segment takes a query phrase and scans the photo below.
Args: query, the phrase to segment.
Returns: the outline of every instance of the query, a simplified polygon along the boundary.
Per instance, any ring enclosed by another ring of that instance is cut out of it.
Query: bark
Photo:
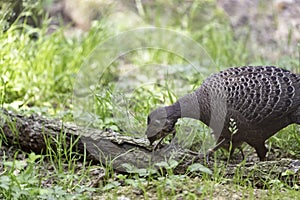
[[[73,151],[80,153],[86,152],[89,159],[99,162],[104,165],[110,165],[114,170],[122,172],[134,171],[134,169],[151,169],[156,170],[163,166],[168,168],[167,163],[171,165],[175,163],[176,167],[172,170],[176,173],[186,173],[188,168],[193,160],[204,165],[204,155],[195,155],[188,150],[182,148],[173,141],[168,145],[164,145],[162,148],[154,150],[146,138],[134,138],[129,136],[125,136],[110,130],[101,130],[81,127],[70,123],[64,123],[58,120],[48,119],[37,115],[27,116],[20,115],[6,110],[0,110],[0,129],[3,135],[0,139],[5,138],[6,143],[10,145],[17,145],[23,150],[28,152],[45,153],[49,142],[52,148],[58,148],[60,142],[63,147],[68,148],[72,147]],[[233,177],[236,175],[241,178],[246,178],[260,184],[263,179],[263,181],[279,178],[287,180],[292,184],[296,182],[299,184],[300,168],[300,160],[283,159],[279,161],[269,161],[253,163],[248,162],[239,164],[227,164],[223,162],[213,163],[207,167],[214,171],[218,171],[228,177]]]

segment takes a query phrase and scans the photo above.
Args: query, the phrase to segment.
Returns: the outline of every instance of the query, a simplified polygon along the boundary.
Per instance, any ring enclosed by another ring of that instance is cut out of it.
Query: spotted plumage
[[[233,150],[244,142],[255,148],[260,160],[264,160],[267,152],[265,145],[266,140],[283,128],[293,123],[300,124],[300,75],[291,72],[287,70],[271,66],[247,66],[236,68],[230,68],[213,75],[206,79],[200,87],[192,93],[184,96],[172,105],[156,109],[148,117],[148,124],[146,134],[151,142],[164,137],[174,130],[174,126],[178,119],[184,117],[194,118],[199,120],[211,127],[218,139],[218,144],[211,151],[216,151],[219,147],[228,148],[230,140],[232,142]],[[229,122],[232,118],[236,123],[238,131],[233,136],[229,129]]]

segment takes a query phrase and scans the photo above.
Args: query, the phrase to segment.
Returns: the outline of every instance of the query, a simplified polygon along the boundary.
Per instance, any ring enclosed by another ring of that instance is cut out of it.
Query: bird
[[[220,148],[227,149],[231,156],[236,148],[240,149],[242,144],[246,143],[253,147],[261,161],[266,160],[267,149],[265,145],[265,141],[272,136],[285,127],[291,124],[300,124],[300,75],[285,69],[274,66],[243,66],[241,67],[232,67],[214,74],[205,79],[199,88],[190,93],[185,95],[177,100],[174,104],[158,108],[154,110],[148,115],[147,122],[146,135],[151,144],[158,139],[162,139],[171,133],[175,134],[175,125],[179,118],[193,118],[201,121],[212,129],[212,133],[217,137],[216,145],[206,153],[207,157]],[[230,128],[230,121],[234,121],[236,128],[233,134]]]

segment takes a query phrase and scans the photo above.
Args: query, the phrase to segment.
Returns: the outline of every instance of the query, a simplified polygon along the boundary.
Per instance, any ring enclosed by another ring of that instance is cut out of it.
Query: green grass
[[[74,149],[67,148],[64,132],[57,138],[45,138],[48,147],[44,156],[15,150],[12,155],[5,151],[1,154],[0,171],[0,199],[83,199],[98,198],[115,199],[122,195],[136,198],[153,199],[179,198],[192,199],[200,198],[204,199],[217,197],[232,198],[238,196],[243,199],[266,199],[299,198],[299,193],[293,188],[278,180],[266,182],[263,188],[269,190],[259,190],[247,179],[241,178],[242,172],[237,174],[231,181],[223,177],[223,168],[216,169],[211,176],[206,173],[187,172],[183,175],[173,174],[173,168],[169,167],[168,174],[147,176],[137,173],[127,175],[115,173],[112,168],[94,165],[87,163],[85,155],[78,155]],[[74,85],[78,84],[77,75],[91,54],[98,45],[122,31],[110,25],[106,20],[94,23],[90,31],[78,37],[68,37],[64,35],[65,26],[51,34],[46,34],[47,22],[37,29],[23,24],[13,24],[10,29],[0,33],[0,107],[26,114],[40,114],[69,121],[75,121],[72,111],[77,105],[72,101]],[[159,105],[170,104],[184,94],[198,87],[206,76],[207,71],[201,72],[186,66],[188,62],[178,55],[159,49],[144,49],[130,52],[115,59],[108,67],[96,84],[93,106],[95,116],[92,126],[103,129],[108,128],[137,136],[143,136],[148,113]],[[196,1],[189,11],[177,6],[171,7],[178,12],[167,24],[168,28],[185,34],[201,44],[207,52],[218,70],[233,66],[270,63],[247,48],[248,38],[236,41],[228,21],[224,19],[221,11],[213,7],[215,1],[207,1],[212,11],[207,20],[196,13],[206,13],[204,4]],[[268,142],[271,147],[279,148],[283,155],[299,159],[299,126],[290,126],[273,137]],[[200,123],[192,120],[181,120],[177,128],[185,146],[191,146],[193,142],[199,142],[202,136],[207,138],[208,129]],[[279,65],[299,72],[300,61],[296,58],[284,56],[277,61]],[[150,7],[144,7],[145,20],[161,27],[158,17],[153,18]],[[127,73],[120,66],[135,66],[133,73]],[[156,0],[155,6],[168,5],[173,3]],[[6,144],[5,137],[0,133],[0,148]],[[125,98],[127,106],[124,106],[117,98]],[[55,149],[50,145],[50,141],[55,141]],[[162,10],[155,14],[164,15]],[[121,90],[120,97],[115,94]],[[35,40],[32,35],[38,35]]]

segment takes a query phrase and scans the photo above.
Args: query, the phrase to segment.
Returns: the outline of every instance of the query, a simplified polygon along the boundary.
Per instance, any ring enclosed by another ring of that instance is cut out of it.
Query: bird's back
[[[258,129],[264,130],[265,134],[263,138],[267,138],[279,130],[288,125],[297,122],[293,118],[293,113],[296,113],[300,106],[300,75],[291,72],[283,69],[271,66],[259,66],[255,67],[247,66],[246,67],[232,68],[225,70],[213,75],[204,81],[203,85],[195,92],[200,96],[206,96],[209,100],[203,100],[198,104],[211,104],[202,107],[203,111],[202,116],[206,124],[212,124],[206,120],[211,120],[213,116],[208,117],[203,115],[213,115],[213,113],[224,113],[225,121],[221,120],[222,116],[220,115],[219,119],[215,120],[224,122],[224,127],[223,132],[227,132],[230,118],[234,119],[241,130],[239,131],[253,130],[254,132]],[[214,108],[218,111],[213,112],[212,104],[221,105]],[[214,101],[225,101],[223,104],[214,103]],[[208,107],[210,111],[205,111]]]

